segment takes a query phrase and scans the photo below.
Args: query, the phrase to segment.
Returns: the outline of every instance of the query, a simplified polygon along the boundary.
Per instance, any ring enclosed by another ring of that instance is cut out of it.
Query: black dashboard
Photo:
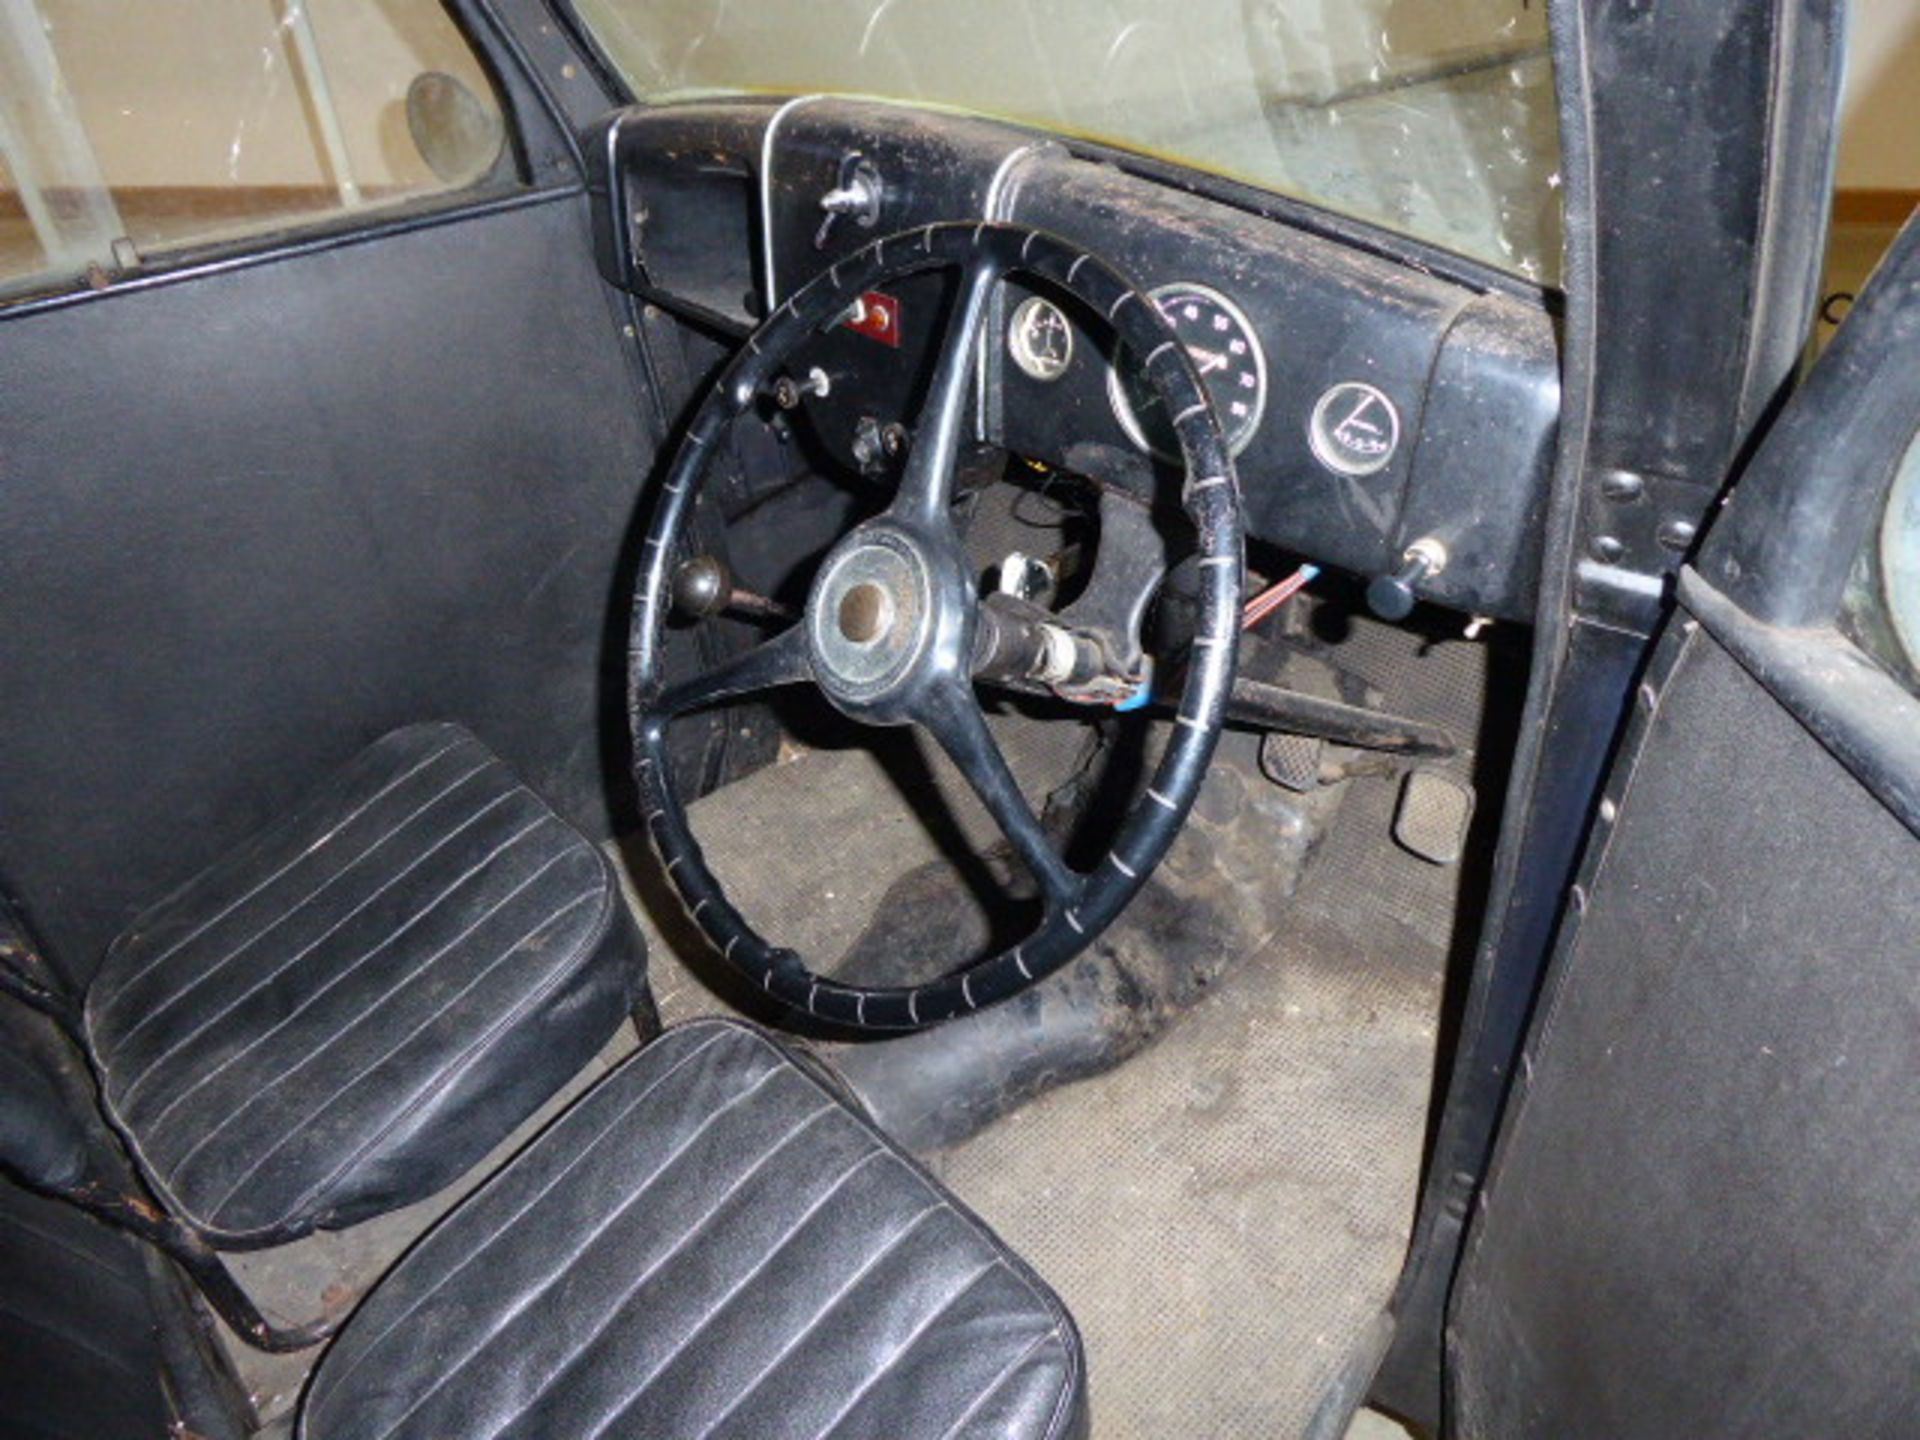
[[[1009,126],[884,103],[810,97],[788,102],[693,103],[620,112],[594,140],[602,267],[612,280],[721,334],[743,336],[766,311],[835,260],[884,235],[938,221],[982,217],[1054,232],[1105,257],[1159,302],[1197,362],[1235,447],[1250,537],[1365,577],[1391,573],[1417,543],[1436,549],[1445,562],[1414,582],[1422,599],[1476,614],[1530,621],[1559,396],[1556,332],[1543,297],[1458,267],[1408,261]],[[1095,318],[1013,279],[1002,285],[982,348],[977,419],[982,439],[1046,464],[1069,466],[1093,444],[1142,467],[1158,465],[1154,421],[1128,387],[1129,367]],[[815,356],[828,393],[807,398],[806,415],[827,447],[846,455],[863,426],[911,417],[945,319],[950,276],[914,275],[879,297],[864,323],[822,335]]]

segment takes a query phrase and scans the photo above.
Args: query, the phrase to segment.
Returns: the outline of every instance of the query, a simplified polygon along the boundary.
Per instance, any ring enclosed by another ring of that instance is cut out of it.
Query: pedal
[[[1314,737],[1271,730],[1262,737],[1259,760],[1262,771],[1275,784],[1295,793],[1306,793],[1319,787],[1324,740]]]
[[[1398,843],[1415,855],[1436,865],[1452,865],[1461,858],[1476,802],[1474,789],[1459,778],[1438,770],[1416,769],[1405,776],[1392,830]]]

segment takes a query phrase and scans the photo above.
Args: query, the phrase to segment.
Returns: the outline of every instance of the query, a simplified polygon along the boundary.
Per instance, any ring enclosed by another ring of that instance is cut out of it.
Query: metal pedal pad
[[[1415,769],[1405,776],[1392,830],[1398,843],[1415,855],[1437,865],[1455,864],[1461,857],[1477,799],[1473,787],[1457,777],[1440,770]]]
[[[1271,730],[1262,739],[1258,759],[1263,773],[1276,784],[1294,793],[1306,793],[1319,787],[1324,741],[1316,737]]]

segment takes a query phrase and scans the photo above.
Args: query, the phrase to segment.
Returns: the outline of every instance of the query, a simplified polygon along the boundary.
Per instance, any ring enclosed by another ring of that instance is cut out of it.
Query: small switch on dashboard
[[[1411,614],[1417,599],[1415,586],[1444,570],[1449,554],[1443,543],[1430,536],[1416,540],[1403,551],[1401,568],[1393,574],[1375,577],[1367,586],[1366,597],[1369,608],[1381,619],[1398,622]]]
[[[825,250],[836,222],[844,218],[850,218],[863,229],[872,229],[879,220],[884,194],[884,187],[878,170],[858,152],[849,152],[841,158],[837,183],[822,195],[819,206],[826,214],[813,240],[815,250]]]

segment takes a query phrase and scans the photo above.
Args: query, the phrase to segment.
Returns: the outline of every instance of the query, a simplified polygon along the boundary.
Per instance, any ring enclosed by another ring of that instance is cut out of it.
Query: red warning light
[[[900,305],[897,298],[877,291],[863,293],[851,308],[846,323],[848,327],[865,336],[894,348],[900,346]]]

